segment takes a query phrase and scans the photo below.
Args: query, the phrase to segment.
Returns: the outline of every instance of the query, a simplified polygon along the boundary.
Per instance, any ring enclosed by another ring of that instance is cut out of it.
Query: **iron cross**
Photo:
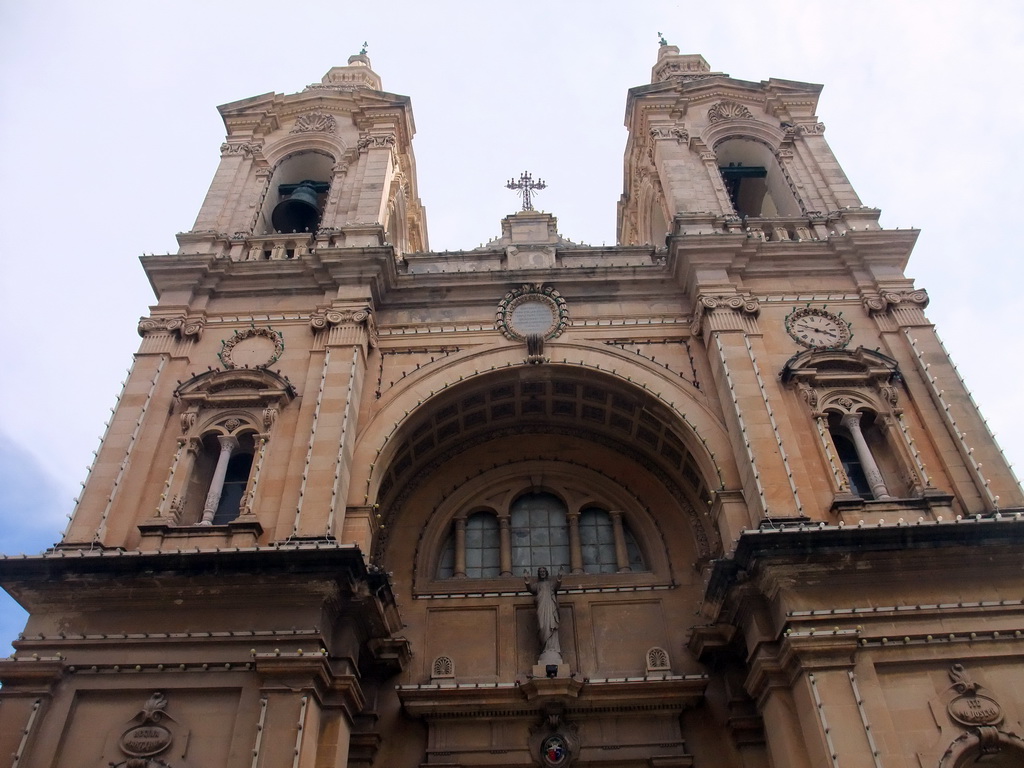
[[[546,188],[546,184],[541,178],[534,181],[530,173],[524,171],[518,179],[510,179],[505,186],[509,189],[513,190],[520,194],[523,200],[522,207],[522,211],[530,211],[534,210],[532,202],[532,193]]]

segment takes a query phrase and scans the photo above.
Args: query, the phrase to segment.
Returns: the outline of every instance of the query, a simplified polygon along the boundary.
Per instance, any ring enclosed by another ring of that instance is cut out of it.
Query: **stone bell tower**
[[[29,560],[3,584],[32,612],[22,643],[34,666],[1,661],[4,698],[0,750],[21,766],[72,764],[81,754],[94,763],[124,766],[299,765],[314,754],[333,765],[368,765],[380,739],[372,725],[373,687],[402,668],[409,655],[388,578],[366,561],[374,521],[362,487],[353,488],[351,462],[366,384],[368,356],[376,343],[375,306],[407,252],[427,249],[426,223],[417,192],[411,141],[414,127],[409,98],[387,93],[362,53],[296,95],[264,94],[220,107],[227,131],[218,168],[192,231],[179,234],[179,252],[142,258],[158,301],[139,323],[140,348],[64,538],[44,556]]]

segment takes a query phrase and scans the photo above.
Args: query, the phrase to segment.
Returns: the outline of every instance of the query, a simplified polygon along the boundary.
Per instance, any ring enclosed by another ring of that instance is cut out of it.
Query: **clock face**
[[[808,307],[793,311],[786,319],[786,328],[790,335],[799,343],[810,348],[838,348],[845,347],[852,337],[848,323],[838,316],[821,309]]]

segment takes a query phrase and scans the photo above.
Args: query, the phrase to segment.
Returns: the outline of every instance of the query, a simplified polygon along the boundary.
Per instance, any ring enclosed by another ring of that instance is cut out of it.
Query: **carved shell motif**
[[[753,116],[749,109],[745,106],[736,102],[724,101],[716,104],[707,111],[709,122],[714,123],[725,120],[736,119],[751,119]]]

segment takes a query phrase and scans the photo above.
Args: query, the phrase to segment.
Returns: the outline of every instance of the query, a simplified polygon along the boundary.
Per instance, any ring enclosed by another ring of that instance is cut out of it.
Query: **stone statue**
[[[537,661],[538,665],[562,664],[558,630],[559,626],[559,608],[556,594],[561,585],[561,575],[557,576],[554,581],[550,580],[548,568],[540,567],[537,573],[537,581],[531,584],[528,576],[524,576],[525,587],[535,596],[539,640],[541,644],[541,653]]]

